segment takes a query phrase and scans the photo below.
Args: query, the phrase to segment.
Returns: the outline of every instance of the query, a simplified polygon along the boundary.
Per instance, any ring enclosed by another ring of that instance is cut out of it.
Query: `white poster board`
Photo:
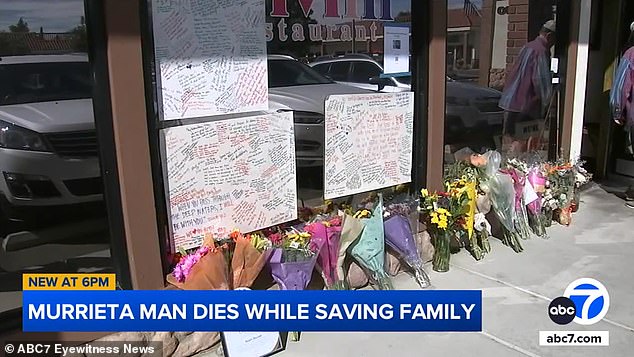
[[[292,112],[286,112],[209,122],[169,128],[162,131],[162,137],[165,150],[170,220],[175,248],[189,249],[200,245],[206,233],[221,237],[236,228],[246,233],[296,219],[297,213],[296,171],[293,117]]]
[[[409,48],[410,40],[410,32],[409,27],[395,26],[390,26],[386,25],[384,28],[384,74],[389,74],[406,73],[410,72],[409,58],[410,54]]]
[[[269,356],[283,349],[280,334],[277,332],[222,332],[224,355],[227,357],[256,357]]]
[[[263,110],[268,110],[268,86],[265,29],[265,6],[263,0],[239,0],[231,1],[209,0],[152,0],[154,38],[160,110],[164,120],[191,118]]]
[[[413,134],[414,93],[410,92],[387,93],[344,95],[334,95],[329,97],[325,104],[325,150],[324,195],[325,199],[335,198],[397,185],[411,181]]]

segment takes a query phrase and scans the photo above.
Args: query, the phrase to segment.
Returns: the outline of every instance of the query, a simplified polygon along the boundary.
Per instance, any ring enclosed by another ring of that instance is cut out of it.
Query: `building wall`
[[[506,68],[510,69],[514,63],[522,47],[527,43],[528,39],[529,13],[529,0],[509,0],[508,15],[508,32],[507,45]]]

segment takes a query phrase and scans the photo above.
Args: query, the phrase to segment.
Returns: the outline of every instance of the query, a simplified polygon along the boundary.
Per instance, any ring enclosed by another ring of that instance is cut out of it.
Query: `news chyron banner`
[[[336,290],[310,290],[300,291],[278,290],[227,290],[193,291],[175,290],[135,291],[115,290],[115,276],[108,274],[73,274],[69,275],[47,274],[25,274],[23,290],[23,331],[28,332],[77,332],[196,331],[309,331],[390,332],[394,331],[479,332],[482,328],[482,294],[480,290],[399,290],[385,291],[363,290],[354,291]]]

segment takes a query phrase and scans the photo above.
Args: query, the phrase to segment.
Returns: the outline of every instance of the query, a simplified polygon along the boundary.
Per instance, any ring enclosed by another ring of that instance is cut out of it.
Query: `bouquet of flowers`
[[[553,208],[554,219],[563,225],[569,225],[571,222],[572,204],[574,196],[575,184],[575,173],[573,170],[573,165],[569,162],[560,161],[559,162],[546,164],[547,176],[548,180],[547,185],[547,195],[549,198],[550,207]]]
[[[527,184],[531,185],[538,198],[527,204],[528,211],[529,223],[533,232],[538,236],[544,238],[549,238],[545,228],[549,225],[548,219],[544,212],[543,206],[544,202],[544,194],[546,190],[546,178],[543,172],[541,165],[534,165],[529,171],[527,175]],[[549,219],[552,220],[552,215]]]
[[[476,216],[478,211],[477,202],[478,194],[477,183],[473,178],[469,179],[466,176],[446,183],[447,189],[453,195],[461,195],[466,197],[467,206],[467,210],[465,214],[464,226],[463,227],[467,236],[469,243],[468,249],[475,259],[479,260],[483,259],[485,253],[490,252],[490,246],[488,240],[490,230],[490,226],[482,214],[478,216],[478,224],[476,227]],[[488,231],[486,228],[488,224]]]
[[[271,240],[275,246],[271,255],[269,263],[273,278],[282,290],[304,290],[308,285],[311,279],[313,270],[316,262],[318,249],[311,242],[311,234],[305,231],[292,230],[288,232],[283,236],[279,235],[275,235]],[[299,340],[299,332],[289,332],[293,341]]]
[[[457,190],[451,190],[451,192],[439,192],[431,193],[425,189],[421,189],[422,196],[419,209],[423,214],[423,218],[428,230],[432,237],[432,241],[435,248],[432,265],[434,270],[440,272],[445,272],[449,270],[450,250],[450,243],[451,239],[464,229],[470,209],[468,195]]]
[[[235,229],[230,235],[234,242],[234,250],[231,259],[231,266],[233,278],[233,289],[242,288],[249,288],[253,283],[261,271],[269,257],[272,250],[272,243],[263,235],[259,233],[253,233],[244,235]]]
[[[312,242],[318,249],[317,265],[320,269],[325,284],[328,289],[334,288],[336,283],[339,279],[337,273],[337,260],[338,250],[341,234],[341,225],[342,219],[338,216],[331,218],[313,222],[305,226],[305,230],[311,234],[312,238]]]
[[[167,281],[171,284],[183,290],[226,290],[230,289],[229,271],[225,255],[225,251],[229,248],[225,245],[219,246],[211,236],[207,236],[200,247],[193,252],[189,253],[183,252],[180,259],[176,264],[172,273],[167,276]]]
[[[348,250],[349,247],[359,239],[363,230],[365,225],[363,221],[347,212],[340,212],[340,214],[343,218],[341,224],[341,232],[339,242],[337,249],[336,266],[336,279],[333,289],[341,290],[347,288],[345,268],[344,266]]]
[[[515,205],[515,192],[514,181],[509,175],[499,172],[502,158],[500,153],[496,151],[490,151],[482,156],[486,159],[484,164],[485,169],[481,185],[481,189],[489,196],[494,212],[502,224],[503,236],[503,243],[511,247],[514,251],[519,252],[523,251],[520,241],[521,239],[515,228],[515,216],[516,212]]]
[[[587,171],[583,166],[584,162],[582,161],[576,161],[573,165],[573,169],[575,180],[574,193],[572,205],[572,212],[576,212],[579,208],[581,187],[589,183],[592,179],[592,174]]]
[[[411,204],[405,203],[387,205],[389,206],[385,208],[384,221],[385,243],[399,254],[401,259],[414,271],[416,282],[423,288],[428,288],[431,284],[430,279],[423,267],[423,262],[418,251],[415,239],[410,224],[408,217],[411,211]]]
[[[456,189],[466,192],[469,199],[469,210],[468,219],[466,225],[469,243],[469,251],[476,260],[481,260],[485,254],[490,252],[490,247],[489,238],[491,234],[491,226],[486,218],[486,214],[491,210],[491,204],[489,195],[483,191],[481,185],[482,181],[486,179],[485,172],[487,165],[488,156],[477,154],[468,149],[461,159],[445,168],[445,180]]]
[[[364,227],[359,238],[349,248],[352,257],[356,259],[361,266],[370,272],[370,276],[380,290],[392,290],[393,288],[391,281],[384,269],[385,259],[385,247],[383,217],[383,204],[382,195],[379,193],[377,205],[372,212],[365,210],[357,211],[356,218],[362,220]]]
[[[528,220],[528,216],[526,208],[527,203],[526,200],[529,191],[535,197],[531,197],[531,201],[537,198],[531,186],[527,186],[526,178],[526,168],[521,165],[525,171],[521,171],[509,164],[510,167],[500,171],[512,177],[515,193],[514,197],[515,205],[515,215],[513,219],[514,221],[515,231],[519,234],[522,239],[529,239],[531,232],[530,226]]]

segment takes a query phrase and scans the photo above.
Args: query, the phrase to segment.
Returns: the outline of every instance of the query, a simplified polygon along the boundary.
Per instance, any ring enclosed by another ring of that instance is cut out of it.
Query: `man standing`
[[[634,159],[634,100],[633,96],[634,90],[634,21],[630,26],[630,34],[626,46],[626,50],[621,58],[610,93],[610,106],[612,113],[612,118],[618,125],[622,125],[625,130],[625,140],[626,152],[628,159]],[[634,186],[630,186],[625,192],[626,205],[630,208],[634,208]]]
[[[499,104],[501,108],[505,110],[505,115],[503,127],[503,144],[507,146],[516,140],[515,126],[516,122],[543,119],[549,104],[552,94],[552,77],[550,69],[551,56],[550,49],[555,43],[555,35],[556,25],[554,20],[549,20],[543,25],[537,38],[527,44],[522,48],[512,69],[506,77],[504,89]]]

